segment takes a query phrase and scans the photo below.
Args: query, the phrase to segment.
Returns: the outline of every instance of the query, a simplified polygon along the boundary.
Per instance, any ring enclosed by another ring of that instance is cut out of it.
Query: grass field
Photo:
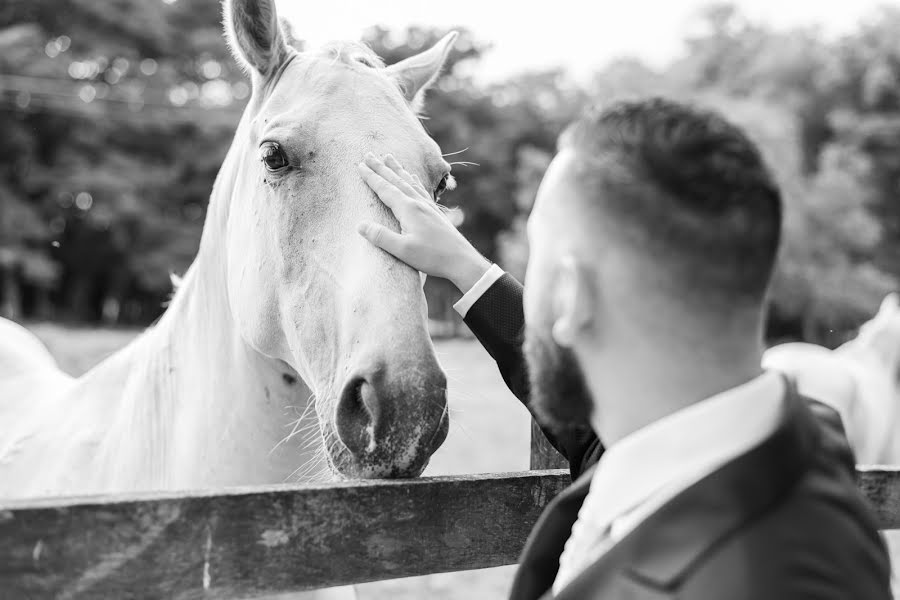
[[[529,440],[529,416],[505,386],[491,358],[477,342],[468,340],[450,340],[436,342],[437,353],[448,375],[451,417],[450,431],[447,440],[433,457],[425,475],[442,475],[525,470],[528,466]],[[514,568],[505,567],[478,571],[443,574],[366,584],[358,586],[360,600],[393,600],[434,599],[459,600],[505,598]],[[56,358],[61,368],[74,375],[79,375],[110,354],[129,342],[137,332],[125,330],[65,328],[54,324],[32,324],[28,327],[40,337]]]
[[[438,355],[447,373],[450,384],[451,427],[447,440],[433,458],[425,475],[442,475],[526,470],[528,465],[529,439],[529,416],[506,388],[492,360],[477,342],[468,339],[436,342]],[[358,586],[360,600],[416,600],[425,598],[439,600],[487,600],[506,597],[514,567],[443,574],[366,584]],[[34,324],[29,326],[47,345],[63,369],[75,375],[80,374],[131,340],[137,332],[118,330],[74,329],[50,324]],[[894,557],[900,556],[900,535],[894,531],[887,537]],[[900,599],[900,588],[895,580],[895,596]]]

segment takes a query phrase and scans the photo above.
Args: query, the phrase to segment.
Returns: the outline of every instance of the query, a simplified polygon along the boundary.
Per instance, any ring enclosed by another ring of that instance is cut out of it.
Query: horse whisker
[[[471,148],[467,147],[466,148],[453,152],[447,153],[440,155],[443,157],[453,156],[467,151]]]

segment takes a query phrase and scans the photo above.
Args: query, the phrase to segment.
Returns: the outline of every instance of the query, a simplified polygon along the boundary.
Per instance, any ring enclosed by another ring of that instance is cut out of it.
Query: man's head
[[[593,377],[616,377],[618,372],[595,373],[598,362],[608,367],[628,357],[668,356],[673,364],[685,359],[705,360],[734,339],[759,343],[764,301],[778,248],[781,224],[781,194],[755,146],[742,131],[718,115],[659,98],[637,102],[619,103],[603,111],[589,113],[562,134],[559,152],[542,181],[528,227],[531,252],[525,294],[527,331],[526,348],[532,375],[532,392],[539,409],[560,426],[587,422],[594,408],[587,388]],[[591,372],[582,377],[575,357],[582,363],[591,356]]]

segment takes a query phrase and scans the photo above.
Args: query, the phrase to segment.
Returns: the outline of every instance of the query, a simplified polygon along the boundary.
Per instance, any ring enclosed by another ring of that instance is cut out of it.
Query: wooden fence
[[[551,469],[517,473],[425,478],[415,480],[338,483],[308,487],[280,486],[182,494],[145,494],[0,503],[0,598],[119,598],[244,598],[344,584],[514,564],[533,523],[547,503],[570,482],[567,470]],[[900,470],[861,470],[857,482],[870,501],[884,529],[900,529]],[[561,466],[561,460],[537,430],[532,439],[532,468]]]

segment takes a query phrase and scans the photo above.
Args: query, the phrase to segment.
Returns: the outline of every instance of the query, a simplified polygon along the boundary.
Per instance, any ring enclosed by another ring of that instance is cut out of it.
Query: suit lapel
[[[520,557],[519,564],[509,598],[526,600],[537,598],[553,585],[559,566],[559,558],[570,535],[572,526],[577,519],[578,513],[588,492],[596,465],[588,470],[574,483],[555,498],[544,511],[529,535]]]
[[[721,467],[666,503],[621,540],[561,591],[558,599],[639,597],[644,598],[663,598],[677,590],[697,561],[718,542],[735,532],[756,516],[765,512],[782,499],[811,463],[813,451],[821,435],[811,412],[789,383],[781,423],[775,432],[758,446]],[[634,587],[643,590],[640,596],[633,595]]]

